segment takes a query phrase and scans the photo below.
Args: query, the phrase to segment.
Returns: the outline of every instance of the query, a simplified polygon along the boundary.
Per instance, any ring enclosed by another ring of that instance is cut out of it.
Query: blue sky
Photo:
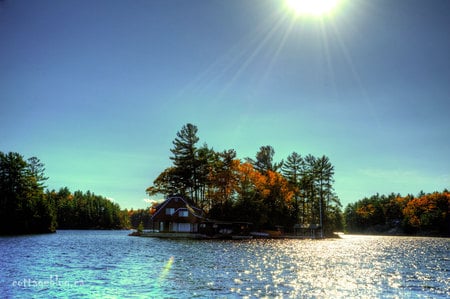
[[[125,208],[145,208],[145,190],[163,169],[170,166],[170,150],[177,131],[188,122],[198,125],[200,144],[205,142],[216,150],[235,149],[239,158],[254,157],[261,145],[274,146],[277,162],[295,151],[301,154],[327,155],[335,167],[335,190],[344,205],[374,194],[432,192],[450,188],[450,2],[445,0],[381,0],[377,1],[345,0],[329,15],[320,17],[296,15],[287,9],[283,1],[257,0],[125,1],[22,1],[2,0],[0,6],[0,151],[16,151],[27,157],[36,156],[46,165],[47,185],[51,190],[66,186],[73,190],[88,190],[111,198]]]

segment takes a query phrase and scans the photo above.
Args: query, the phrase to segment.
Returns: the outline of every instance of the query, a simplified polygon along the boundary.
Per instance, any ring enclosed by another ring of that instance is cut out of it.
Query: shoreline
[[[208,235],[197,233],[191,233],[169,232],[140,232],[134,231],[127,236],[143,237],[150,238],[175,239],[184,239],[207,240],[239,240],[262,239],[287,239],[312,240],[328,239],[332,239],[341,238],[338,233],[331,236],[326,236],[322,238],[309,236],[297,235],[283,234],[277,235],[273,235],[257,233],[251,233],[248,235],[219,235],[221,234],[213,235]]]

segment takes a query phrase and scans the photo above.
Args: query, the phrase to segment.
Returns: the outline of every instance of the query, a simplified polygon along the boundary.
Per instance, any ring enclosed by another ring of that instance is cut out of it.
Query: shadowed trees
[[[347,232],[362,233],[384,233],[388,232],[414,234],[428,234],[450,236],[450,194],[447,189],[442,192],[437,192],[426,194],[422,192],[416,196],[410,195],[403,197],[399,194],[380,195],[378,194],[374,195],[369,198],[364,198],[347,206],[344,213],[346,228]]]
[[[72,194],[66,186],[58,191],[47,191],[47,197],[53,202],[57,217],[58,228],[63,229],[119,229],[129,227],[128,212],[121,210],[119,205],[104,197],[95,194],[89,191],[86,192],[76,191]]]
[[[44,183],[47,178],[44,175],[44,166],[35,156],[26,161],[20,154],[11,152],[6,154],[0,151],[0,234],[13,234],[36,233],[54,232],[56,225],[56,216],[52,206],[44,192]]]
[[[337,229],[342,227],[342,221],[340,221],[341,207],[340,201],[334,192],[333,186],[334,178],[334,168],[327,156],[317,157],[310,155],[303,157],[294,151],[287,159],[282,168],[282,172],[289,182],[293,189],[294,195],[294,199],[293,203],[295,216],[300,224],[318,224],[328,229],[333,228]]]

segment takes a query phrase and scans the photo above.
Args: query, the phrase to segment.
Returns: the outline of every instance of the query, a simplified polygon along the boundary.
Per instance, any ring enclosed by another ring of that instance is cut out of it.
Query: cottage
[[[192,206],[183,198],[179,196],[173,196],[168,198],[157,207],[156,210],[151,219],[154,230],[158,230],[160,232],[171,232],[194,233],[198,232],[199,223],[204,220],[203,210]]]

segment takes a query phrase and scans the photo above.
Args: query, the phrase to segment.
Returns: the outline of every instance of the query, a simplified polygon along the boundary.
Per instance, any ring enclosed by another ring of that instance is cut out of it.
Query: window
[[[183,210],[185,209],[179,211],[179,216],[182,217],[188,217],[188,210]]]
[[[173,208],[166,208],[166,215],[173,215],[175,211],[175,209]]]

